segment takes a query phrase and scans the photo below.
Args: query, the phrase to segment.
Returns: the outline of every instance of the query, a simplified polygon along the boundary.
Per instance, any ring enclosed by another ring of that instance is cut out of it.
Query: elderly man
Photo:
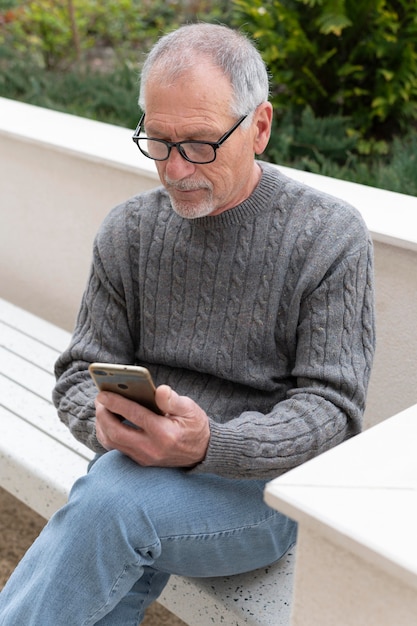
[[[55,515],[17,568],[0,598],[0,624],[4,626],[135,625],[141,622],[146,607],[159,596],[171,573],[199,577],[240,573],[277,561],[296,540],[295,522],[269,509],[261,499],[265,482],[360,432],[374,347],[372,251],[368,234],[357,211],[343,202],[292,181],[272,166],[254,159],[264,151],[270,136],[272,108],[268,100],[268,74],[257,50],[243,35],[221,26],[198,24],[183,27],[159,40],[143,66],[140,95],[143,113],[133,138],[144,155],[154,160],[163,186],[133,198],[112,211],[102,225],[95,242],[92,268],[71,344],[58,361],[54,399],[60,416],[76,437],[99,454],[89,473],[75,484],[67,505]],[[117,394],[96,391],[87,368],[93,361],[146,365],[157,384],[156,400],[162,416]]]

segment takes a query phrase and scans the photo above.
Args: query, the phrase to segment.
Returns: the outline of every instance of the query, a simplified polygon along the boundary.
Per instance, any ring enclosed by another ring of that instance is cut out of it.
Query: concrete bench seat
[[[70,334],[54,325],[0,298],[0,486],[47,519],[66,502],[70,488],[76,479],[85,473],[93,452],[75,440],[68,430],[59,420],[51,400],[51,393],[54,383],[53,366],[57,357],[69,343]],[[295,552],[291,550],[275,565],[243,575],[222,578],[194,579],[172,576],[159,601],[167,609],[192,626],[211,626],[218,623],[227,626],[288,626],[290,622],[290,606],[292,593]]]

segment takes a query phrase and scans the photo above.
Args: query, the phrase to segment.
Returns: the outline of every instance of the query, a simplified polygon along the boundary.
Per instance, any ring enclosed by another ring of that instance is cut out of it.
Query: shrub
[[[357,138],[348,136],[347,131],[348,120],[342,117],[334,116],[323,118],[316,117],[310,107],[306,107],[300,115],[294,116],[292,112],[288,112],[283,118],[275,121],[266,157],[273,162],[298,162],[302,156],[309,162],[316,161],[316,167],[328,159],[339,164],[345,163],[348,156],[357,144]]]
[[[228,2],[224,0],[214,3],[210,0],[43,0],[20,2],[16,0],[0,0],[0,46],[13,48],[15,55],[31,59],[31,62],[48,70],[66,69],[81,61],[85,52],[92,48],[111,47],[118,59],[124,63],[127,59],[138,61],[138,52],[149,46],[164,32],[175,28],[184,22],[202,19],[213,21],[226,17],[228,13]]]
[[[25,57],[33,63],[41,65],[48,69],[72,62],[79,51],[79,22],[75,25],[71,20],[70,8],[74,8],[72,2],[54,2],[50,0],[39,0],[35,2],[29,2],[17,5],[15,9],[9,11],[10,18],[2,30],[0,42],[6,46],[12,44],[16,56]]]
[[[138,72],[127,63],[107,72],[93,72],[88,70],[81,73],[73,70],[65,72],[46,72],[38,67],[31,66],[23,62],[15,62],[8,70],[1,73],[0,78],[0,96],[21,100],[27,103],[126,127],[132,128],[136,126],[140,111],[137,103],[138,91]]]
[[[272,96],[278,115],[304,110],[308,105],[318,117],[337,116],[350,120],[349,135],[357,135],[364,140],[369,137],[386,138],[417,120],[417,3],[413,0],[234,0],[234,23],[250,34],[257,42],[272,75],[274,86]],[[373,146],[365,142],[359,145],[366,153]]]
[[[132,128],[136,127],[138,112],[137,99],[140,58],[161,33],[173,29],[181,23],[200,20],[229,23],[245,30],[256,39],[271,71],[275,112],[272,137],[264,158],[296,168],[417,195],[417,140],[412,125],[416,115],[416,41],[412,38],[416,32],[417,3],[403,0],[263,0],[128,0],[0,0],[0,95],[34,104]],[[100,64],[96,53],[104,50],[113,53]],[[367,11],[369,22],[359,23],[354,17]],[[404,131],[410,121],[410,133]]]

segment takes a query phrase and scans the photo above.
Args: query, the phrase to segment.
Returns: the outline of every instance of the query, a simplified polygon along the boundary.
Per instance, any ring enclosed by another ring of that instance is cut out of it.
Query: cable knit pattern
[[[374,321],[372,247],[366,228],[357,211],[342,201],[290,180],[270,165],[261,163],[264,175],[252,195],[239,206],[215,216],[186,220],[175,214],[163,187],[144,193],[115,208],[104,221],[95,241],[92,268],[71,344],[57,362],[54,399],[59,415],[77,438],[96,451],[103,451],[95,437],[94,418],[95,389],[86,369],[94,360],[142,364],[149,368],[157,384],[168,383],[180,394],[189,395],[204,408],[210,418],[211,438],[206,458],[192,472],[213,472],[227,477],[266,478],[281,474],[360,431],[374,349]]]

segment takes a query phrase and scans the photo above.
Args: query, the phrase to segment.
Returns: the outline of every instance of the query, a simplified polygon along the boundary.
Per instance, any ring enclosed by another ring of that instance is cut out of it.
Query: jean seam
[[[185,539],[203,539],[220,537],[234,534],[235,533],[255,529],[265,524],[268,524],[275,515],[273,511],[268,517],[263,518],[257,522],[219,531],[203,533],[185,533],[177,535],[159,535],[160,541],[171,541]]]
[[[111,588],[106,601],[97,609],[91,614],[87,618],[83,623],[82,626],[87,626],[91,623],[92,624],[96,624],[98,614],[104,609],[109,606],[110,601],[112,597],[117,590],[121,582],[129,571],[133,568],[135,568],[139,565],[139,558],[136,563],[131,563],[125,564],[121,572],[117,577]],[[99,617],[100,620],[105,614]]]

